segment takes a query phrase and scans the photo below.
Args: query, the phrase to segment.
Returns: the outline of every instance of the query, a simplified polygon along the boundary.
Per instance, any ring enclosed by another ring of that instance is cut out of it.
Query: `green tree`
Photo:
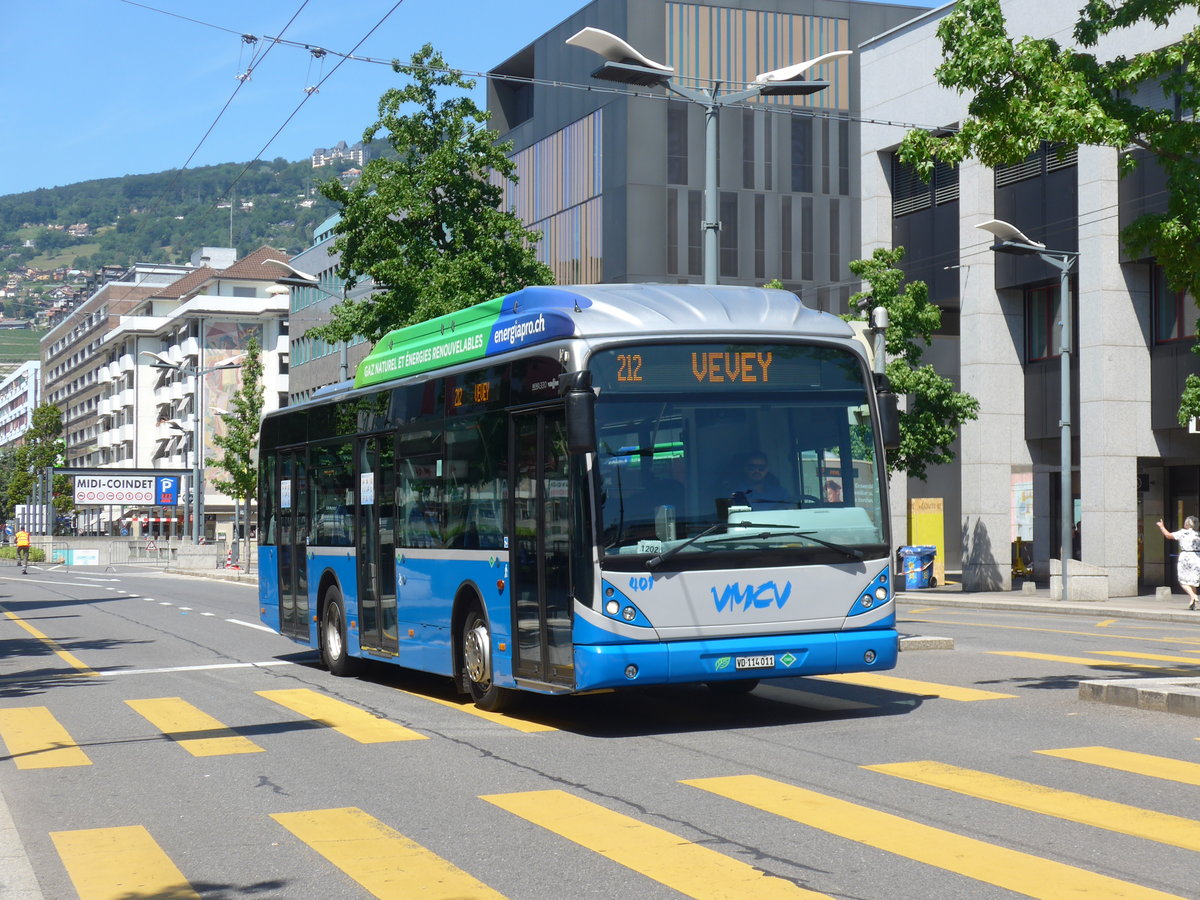
[[[962,423],[978,418],[978,400],[967,393],[955,391],[951,380],[937,373],[931,364],[921,365],[924,347],[931,346],[931,335],[941,324],[941,310],[928,299],[928,286],[922,281],[905,282],[904,273],[898,266],[904,255],[904,248],[876,248],[871,258],[852,261],[849,265],[851,272],[868,284],[869,290],[851,296],[850,307],[860,311],[846,316],[847,320],[866,319],[871,309],[882,305],[888,311],[889,325],[885,334],[886,374],[895,393],[908,398],[907,409],[900,413],[900,448],[888,454],[888,468],[925,481],[929,465],[946,463],[954,459],[952,447]]]
[[[1085,144],[1113,147],[1120,152],[1120,171],[1126,174],[1139,164],[1138,156],[1124,151],[1137,147],[1164,170],[1168,189],[1167,211],[1140,216],[1123,231],[1122,239],[1133,256],[1153,256],[1163,268],[1170,286],[1200,296],[1200,124],[1193,116],[1200,100],[1200,28],[1167,32],[1176,42],[1154,50],[1102,60],[1090,51],[1103,38],[1147,23],[1165,30],[1179,11],[1200,8],[1200,0],[1085,0],[1072,34],[1078,47],[1065,47],[1050,38],[1010,38],[999,0],[961,0],[937,27],[945,58],[934,74],[941,85],[972,95],[959,131],[945,135],[913,130],[900,146],[900,157],[927,176],[937,160],[953,165],[972,157],[989,166],[1018,163],[1047,140],[1069,149]],[[1200,377],[1189,375],[1178,415],[1181,423],[1200,414]]]
[[[57,406],[47,403],[34,408],[30,428],[25,432],[23,444],[14,449],[8,461],[12,466],[8,474],[4,504],[6,517],[11,515],[16,505],[29,503],[33,500],[36,480],[47,467],[64,465],[65,443],[62,436],[63,428],[61,411]],[[68,476],[58,475],[53,478],[52,496],[56,517],[71,513],[74,505],[71,481]]]
[[[220,457],[206,459],[206,463],[222,470],[228,475],[228,479],[213,479],[213,487],[242,503],[243,513],[242,520],[245,531],[245,550],[241,557],[245,566],[249,561],[249,526],[250,500],[256,493],[258,476],[257,457],[258,436],[265,396],[260,346],[254,337],[247,344],[241,370],[241,384],[230,400],[231,408],[224,417],[226,428],[224,434],[213,435],[212,442],[224,452]]]
[[[321,194],[341,206],[341,220],[335,227],[334,251],[341,253],[338,274],[349,286],[370,277],[377,291],[368,298],[344,301],[334,308],[331,322],[308,332],[328,341],[348,340],[358,335],[375,341],[391,330],[506,294],[528,285],[553,283],[552,271],[536,259],[533,246],[540,235],[525,229],[517,215],[500,209],[502,189],[491,177],[513,180],[515,166],[505,155],[512,145],[495,143],[496,133],[487,129],[488,114],[461,92],[473,88],[474,82],[446,69],[443,57],[427,44],[412,56],[410,65],[393,62],[393,70],[410,80],[404,87],[387,90],[378,101],[378,120],[364,132],[364,142],[383,136],[394,152],[369,160],[358,183],[348,187],[333,179],[320,185]],[[458,92],[439,102],[439,91]]]

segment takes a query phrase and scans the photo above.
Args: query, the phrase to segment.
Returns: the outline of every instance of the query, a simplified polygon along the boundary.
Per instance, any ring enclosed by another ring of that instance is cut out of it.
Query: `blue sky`
[[[270,36],[348,54],[381,20],[385,20],[353,53],[378,60],[406,59],[425,42],[431,42],[453,66],[469,71],[487,71],[586,4],[579,0],[402,0],[389,16],[394,0],[55,0],[0,0],[0,76],[5,87],[0,105],[0,195],[94,179],[182,168],[196,150],[189,167],[262,158],[301,159],[342,139],[353,144],[375,117],[378,96],[401,82],[388,65],[346,61],[332,73],[340,58],[330,55],[319,61],[302,47],[275,44],[221,115],[254,51],[239,35]],[[311,95],[271,145],[263,148],[306,96],[305,88],[329,76],[317,93]],[[907,6],[934,6],[933,0],[908,0]],[[482,81],[475,98],[484,105]]]

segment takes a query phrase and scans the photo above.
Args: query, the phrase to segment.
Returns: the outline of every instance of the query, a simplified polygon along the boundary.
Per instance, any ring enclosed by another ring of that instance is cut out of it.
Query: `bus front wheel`
[[[339,590],[334,586],[330,586],[326,592],[320,630],[320,653],[322,662],[333,675],[340,677],[354,675],[356,668],[356,660],[349,656],[346,635],[346,625],[342,598]]]
[[[472,607],[464,621],[461,642],[461,652],[468,690],[476,706],[487,711],[499,712],[508,707],[513,699],[513,691],[495,686],[493,679],[490,632],[487,621],[477,607]]]

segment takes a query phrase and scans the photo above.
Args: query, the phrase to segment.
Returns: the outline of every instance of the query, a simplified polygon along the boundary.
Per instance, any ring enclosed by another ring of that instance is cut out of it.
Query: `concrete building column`
[[[1012,474],[1014,465],[1030,466],[1031,461],[1024,442],[1024,403],[1021,352],[1022,318],[1020,304],[997,295],[990,237],[974,226],[994,216],[994,182],[991,170],[973,162],[961,165],[959,173],[960,207],[960,355],[961,389],[980,401],[979,418],[961,428],[962,574],[964,591],[1011,590]]]
[[[1114,202],[1118,194],[1117,155],[1115,149],[1081,146],[1078,151],[1079,290],[1078,317],[1080,379],[1079,420],[1082,561],[1107,569],[1110,596],[1129,596],[1137,594],[1137,460],[1139,455],[1155,456],[1159,452],[1152,442],[1150,359],[1143,311],[1131,302],[1131,288],[1120,263],[1119,225]]]

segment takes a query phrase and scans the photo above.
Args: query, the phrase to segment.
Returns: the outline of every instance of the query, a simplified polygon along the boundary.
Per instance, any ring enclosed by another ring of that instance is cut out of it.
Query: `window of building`
[[[801,193],[813,193],[813,120],[809,118],[794,118],[791,123],[791,191]]]
[[[667,105],[667,180],[669,184],[688,184],[688,103],[684,101],[669,101]]]
[[[1197,306],[1190,294],[1184,291],[1174,291],[1168,286],[1163,268],[1156,265],[1153,268],[1153,301],[1155,330],[1154,339],[1156,343],[1167,343],[1185,339],[1190,340],[1195,338],[1197,331]]]
[[[1061,336],[1059,290],[1059,284],[1044,286],[1026,290],[1026,319],[1027,361],[1033,361],[1055,357],[1061,355]]]
[[[720,233],[720,276],[738,278],[738,194],[733,192],[720,192],[719,204],[721,227]]]

